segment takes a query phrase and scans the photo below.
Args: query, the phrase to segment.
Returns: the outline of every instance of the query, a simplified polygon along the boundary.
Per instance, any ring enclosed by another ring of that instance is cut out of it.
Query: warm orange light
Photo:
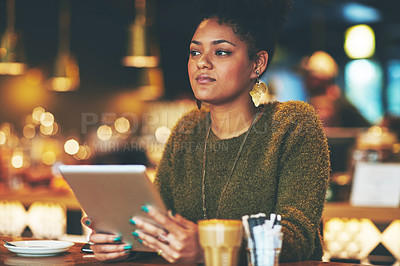
[[[122,63],[124,66],[128,66],[141,68],[146,67],[150,68],[153,67],[157,67],[159,63],[159,58],[155,56],[141,56],[135,55],[137,56],[125,56],[122,61]]]
[[[33,122],[37,123],[35,124],[40,124],[40,117],[45,113],[45,109],[42,107],[36,107],[35,109],[34,107],[32,114],[32,118]]]
[[[77,141],[73,139],[69,139],[71,140],[67,140],[64,145],[64,149],[66,153],[72,155],[76,154],[79,150],[79,145],[78,141]]]
[[[5,132],[1,131],[0,132],[0,145],[2,145],[6,143],[6,138],[7,140]]]
[[[54,122],[54,115],[49,112],[47,112],[43,113],[40,117],[40,122],[43,126],[48,127],[52,126]]]
[[[13,125],[9,124],[11,123],[5,122],[0,125],[0,130],[4,132],[6,136],[10,135],[13,129]]]
[[[24,137],[29,139],[34,138],[35,134],[36,133],[35,128],[32,124],[30,124],[26,125],[23,129],[23,133]]]
[[[130,127],[130,123],[128,119],[124,117],[117,118],[114,124],[115,129],[120,133],[127,133],[129,131]]]
[[[75,158],[79,160],[84,160],[89,159],[91,155],[91,151],[89,146],[85,145],[81,145],[79,148],[78,152],[74,155]]]
[[[55,78],[51,78],[48,82],[49,82],[49,86],[55,91],[64,92],[71,90],[71,88],[72,82],[70,78],[66,77],[53,77]]]
[[[11,134],[7,136],[7,143],[9,148],[13,149],[17,147],[19,143],[19,138],[16,136],[12,134]]]
[[[97,131],[97,135],[100,140],[106,141],[110,139],[112,135],[112,128],[107,125],[103,125],[99,127]]]
[[[48,136],[52,135],[53,131],[53,125],[48,126],[40,125],[40,132],[44,135]]]
[[[26,65],[22,63],[12,62],[0,62],[0,75],[20,75],[24,73],[26,68]]]
[[[52,95],[48,94],[45,88],[39,84],[34,85],[25,78],[25,76],[19,76],[5,81],[2,86],[5,88],[4,95],[4,99],[2,99],[5,104],[10,110],[11,112],[15,111],[19,111],[28,112],[38,105],[43,105],[49,100]]]
[[[42,158],[42,162],[47,165],[53,165],[56,161],[56,156],[54,152],[52,151],[47,151],[43,153]]]
[[[26,74],[26,82],[30,85],[35,86],[40,85],[43,79],[43,74],[41,70],[37,68],[31,68],[33,69],[29,69]]]
[[[157,141],[164,144],[165,143],[166,143],[171,133],[170,129],[169,128],[165,126],[160,126],[162,127],[158,127],[155,132],[155,136]]]
[[[11,163],[12,167],[17,168],[22,168],[24,160],[23,161],[23,156],[22,152],[14,152],[14,153],[11,159]]]

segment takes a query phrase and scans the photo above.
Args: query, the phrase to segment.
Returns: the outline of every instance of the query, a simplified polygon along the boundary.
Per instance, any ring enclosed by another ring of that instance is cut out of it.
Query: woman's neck
[[[240,135],[247,131],[251,124],[253,120],[255,114],[257,110],[255,106],[251,102],[248,104],[237,104],[233,106],[210,106],[211,124],[212,129],[214,134],[220,139],[226,139],[235,137]]]

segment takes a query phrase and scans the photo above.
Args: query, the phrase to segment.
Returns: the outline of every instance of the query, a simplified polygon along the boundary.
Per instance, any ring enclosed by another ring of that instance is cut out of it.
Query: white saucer
[[[14,241],[9,243],[16,245],[17,246],[12,246],[5,244],[4,245],[8,250],[15,253],[20,256],[31,257],[36,257],[53,256],[66,251],[75,244],[72,242],[67,241],[47,240],[33,240],[31,241]]]

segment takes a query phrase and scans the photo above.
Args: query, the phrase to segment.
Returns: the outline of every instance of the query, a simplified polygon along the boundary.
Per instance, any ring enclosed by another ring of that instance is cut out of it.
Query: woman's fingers
[[[169,243],[167,243],[160,241],[156,238],[151,235],[145,233],[137,230],[135,232],[135,236],[139,238],[141,243],[146,246],[152,249],[167,260],[168,261],[172,263],[176,261],[179,256],[179,254],[173,249]]]
[[[135,230],[132,234],[137,237],[139,242],[148,247],[153,249],[171,263],[178,262],[182,262],[195,260],[200,262],[202,256],[199,245],[198,236],[198,228],[196,224],[184,218],[178,214],[173,215],[173,214],[170,210],[167,215],[160,212],[150,206],[146,206],[143,210],[147,213],[149,218],[153,220],[163,228],[160,228],[139,218],[133,217],[131,220],[138,230]]]
[[[93,244],[91,247],[92,250],[96,253],[122,253],[120,252],[128,253],[132,249],[132,245],[128,244]]]
[[[94,244],[90,246],[93,251],[95,256],[99,260],[106,261],[111,261],[124,259],[128,257],[130,252],[132,248],[132,244],[128,243],[122,243],[122,240],[120,236],[115,234],[108,234],[94,233],[90,236],[90,240]]]
[[[148,234],[155,236],[161,235],[165,235],[166,233],[167,232],[163,229],[159,227],[145,221],[139,218],[133,217],[131,219],[131,223],[135,225],[136,228],[141,230],[147,233]],[[134,232],[133,235],[135,236]]]
[[[93,250],[95,257],[99,260],[106,261],[120,260],[124,259],[128,257],[131,249],[133,247],[130,245],[123,244],[117,245],[113,244],[95,244],[90,248]]]
[[[113,243],[113,244],[117,243],[121,243],[122,239],[121,236],[113,234],[107,234],[93,233],[92,235],[91,233],[89,240],[94,243],[97,244],[109,244]]]
[[[148,216],[148,217],[152,219],[168,232],[173,232],[182,229],[176,223],[172,222],[169,216],[160,212],[154,208],[150,206],[143,206],[142,209]],[[157,235],[162,233],[160,228],[157,230],[152,232],[146,230],[148,228],[143,228],[145,231],[154,235]],[[135,218],[132,219],[135,220]]]

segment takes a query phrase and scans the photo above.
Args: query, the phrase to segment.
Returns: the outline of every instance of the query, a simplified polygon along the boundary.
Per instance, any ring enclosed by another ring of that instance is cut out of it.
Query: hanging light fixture
[[[14,0],[7,0],[7,18],[6,29],[1,39],[0,54],[0,75],[19,75],[24,74],[26,70],[26,66],[23,62],[22,43],[19,39],[19,37],[15,31],[15,4]]]
[[[60,3],[59,27],[58,50],[52,77],[48,79],[47,84],[47,88],[50,90],[63,92],[76,90],[79,86],[80,82],[79,71],[79,67],[76,59],[70,52],[69,46],[70,44],[70,0],[61,0]]]
[[[127,54],[122,60],[122,64],[125,66],[142,68],[143,67],[157,67],[159,64],[159,50],[158,43],[155,39],[153,34],[151,34],[152,24],[153,23],[152,19],[147,16],[146,11],[147,5],[146,0],[135,0],[135,18],[134,22],[130,25],[129,29],[128,42]]]

